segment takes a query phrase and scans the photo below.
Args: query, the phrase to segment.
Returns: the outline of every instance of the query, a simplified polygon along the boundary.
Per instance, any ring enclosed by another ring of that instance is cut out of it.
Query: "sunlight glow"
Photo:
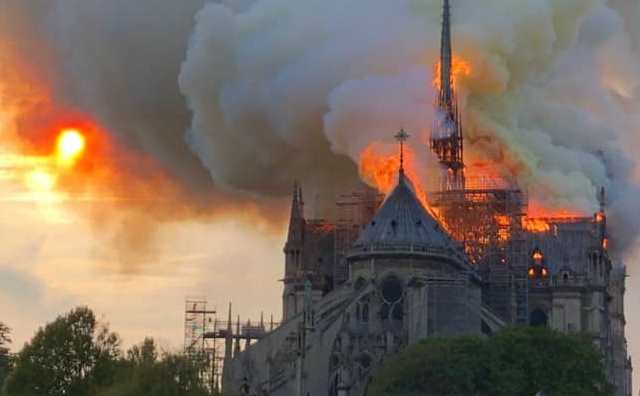
[[[62,131],[57,140],[56,151],[56,156],[60,165],[72,166],[84,152],[86,145],[85,137],[77,130],[73,129],[68,129]]]

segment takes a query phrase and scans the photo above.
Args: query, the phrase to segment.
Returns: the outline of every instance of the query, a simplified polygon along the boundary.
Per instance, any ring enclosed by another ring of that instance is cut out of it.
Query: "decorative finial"
[[[394,137],[397,139],[400,144],[400,168],[399,170],[401,174],[404,173],[404,142],[411,136],[403,129],[401,129]]]

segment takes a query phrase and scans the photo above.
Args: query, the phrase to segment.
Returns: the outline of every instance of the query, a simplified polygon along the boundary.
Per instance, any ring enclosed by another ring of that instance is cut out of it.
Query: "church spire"
[[[441,50],[439,63],[440,83],[436,106],[438,115],[434,124],[429,148],[437,155],[442,168],[442,179],[441,190],[446,191],[463,190],[465,186],[463,155],[463,140],[462,125],[458,109],[454,84],[451,27],[451,9],[449,0],[443,0]]]
[[[440,66],[440,106],[445,106],[451,108],[453,98],[452,89],[452,77],[451,73],[452,63],[451,27],[450,5],[449,0],[443,0],[442,24],[441,43]]]
[[[302,196],[302,189],[296,181],[294,184],[289,226],[287,243],[295,242],[299,242],[302,240],[304,228],[304,204]]]

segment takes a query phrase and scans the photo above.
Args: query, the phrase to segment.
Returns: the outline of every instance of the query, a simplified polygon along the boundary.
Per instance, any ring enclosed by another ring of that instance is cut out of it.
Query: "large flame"
[[[528,205],[527,216],[523,218],[522,223],[523,229],[530,232],[537,233],[542,233],[549,232],[553,229],[552,224],[555,223],[570,222],[586,218],[588,215],[582,212],[576,210],[559,207],[546,207],[534,199],[530,201]]]
[[[374,187],[379,191],[385,194],[390,193],[397,183],[400,165],[399,155],[397,153],[385,154],[384,145],[380,143],[375,142],[368,145],[360,154],[359,171],[362,178],[365,182]],[[415,158],[415,154],[410,147],[405,146],[404,151],[404,172],[411,182],[416,196],[427,211],[437,218],[428,201],[427,191],[423,185],[417,171],[417,164]]]
[[[465,59],[458,55],[454,54],[452,58],[452,64],[451,75],[453,86],[457,87],[460,80],[467,77],[471,75],[473,70],[471,64]],[[440,61],[438,61],[435,66],[433,82],[433,86],[438,90],[440,89],[440,75],[442,66]]]
[[[387,194],[393,189],[397,180],[398,171],[400,166],[400,161],[398,155],[386,155],[379,153],[379,144],[373,143],[367,146],[362,152],[360,156],[360,167],[359,165],[360,174],[363,178],[365,182],[376,188],[382,193]]]

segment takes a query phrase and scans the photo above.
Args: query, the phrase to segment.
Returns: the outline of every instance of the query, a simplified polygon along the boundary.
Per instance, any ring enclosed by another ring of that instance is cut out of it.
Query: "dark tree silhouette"
[[[506,328],[487,340],[477,337],[431,338],[407,349],[397,356],[389,359],[374,376],[367,396],[531,396],[542,390],[546,396],[605,396],[611,394],[611,389],[607,381],[600,353],[587,336],[560,333],[543,327]]]

